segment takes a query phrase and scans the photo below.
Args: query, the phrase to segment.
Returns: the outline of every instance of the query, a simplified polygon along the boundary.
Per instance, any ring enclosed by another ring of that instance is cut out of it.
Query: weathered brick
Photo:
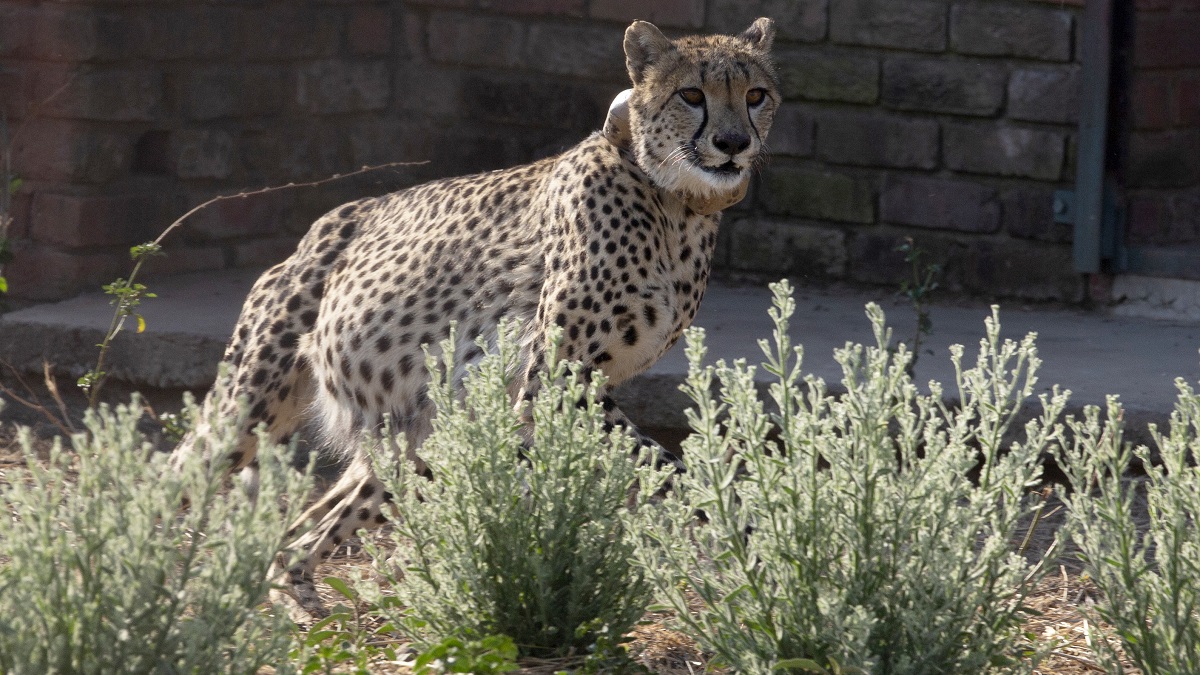
[[[422,118],[433,120],[458,117],[462,112],[460,99],[476,94],[466,88],[463,72],[459,69],[428,64],[396,63],[394,68],[395,80],[394,92],[395,106],[403,112],[413,113]],[[415,91],[423,92],[421,96],[410,95]]]
[[[1001,195],[1003,229],[1011,236],[1024,239],[1060,243],[1070,242],[1072,238],[1072,225],[1055,222],[1053,207],[1053,191],[1048,189],[1034,188],[1016,188],[1003,191]]]
[[[335,55],[340,48],[343,20],[341,12],[333,8],[321,8],[285,3],[245,10],[240,23],[236,49],[241,59],[251,60],[266,59],[320,58]]]
[[[1065,151],[1065,135],[1059,132],[989,124],[946,123],[943,127],[943,160],[947,167],[958,171],[1005,176],[1017,176],[1056,181],[1062,179]]]
[[[1196,13],[1168,13],[1139,15],[1137,23],[1134,50],[1134,60],[1136,68],[1179,68],[1194,67],[1200,63],[1200,39],[1196,39],[1200,32],[1200,12]]]
[[[516,20],[437,11],[430,17],[428,31],[428,47],[431,58],[436,61],[458,65],[470,65],[494,67],[514,67],[520,65],[524,39],[524,25]]]
[[[641,0],[591,0],[590,15],[594,18],[627,22],[640,19],[652,22],[661,27],[700,28],[705,24],[705,0],[658,0],[652,3],[648,3]]]
[[[80,183],[104,183],[127,174],[133,155],[133,138],[124,132],[112,132],[93,128],[89,125],[66,121],[31,119],[22,123],[22,135],[13,138],[13,159],[15,170],[26,179]]]
[[[259,237],[278,233],[285,213],[294,196],[281,192],[273,192],[223,200],[210,204],[191,216],[184,222],[182,236],[187,242],[201,242],[239,237]],[[192,198],[189,208],[207,201],[212,196],[203,195]]]
[[[307,125],[298,125],[284,129],[275,129],[270,132],[244,133],[240,138],[241,165],[245,167],[248,180],[251,184],[292,180],[309,180],[347,171],[356,168],[350,162],[351,152],[349,142],[342,130],[337,125],[312,123]],[[261,181],[255,176],[264,176]]]
[[[777,39],[805,42],[816,42],[824,39],[827,32],[829,0],[715,0],[709,5],[708,27],[715,32],[735,34],[745,30],[756,18],[764,16],[771,17],[776,25]]]
[[[76,73],[65,86],[42,107],[42,112],[49,116],[102,121],[148,121],[156,119],[161,110],[163,91],[163,75],[157,69],[107,69]]]
[[[889,174],[884,183],[880,203],[880,220],[884,222],[919,227],[977,233],[989,233],[997,231],[1000,226],[1001,211],[998,193],[995,189],[966,180],[912,176],[900,174]]]
[[[1172,196],[1170,200],[1170,206],[1172,221],[1172,241],[1177,242],[1187,241],[1192,242],[1200,240],[1200,185],[1184,192]]]
[[[1160,132],[1136,132],[1131,135],[1129,154],[1128,183],[1130,187],[1188,187],[1200,182],[1200,130]]]
[[[790,103],[784,103],[777,109],[769,135],[767,146],[771,155],[809,156],[813,153],[815,124],[811,112],[802,106]]]
[[[1013,119],[1068,124],[1074,124],[1078,122],[1080,99],[1080,73],[1078,67],[1069,66],[1058,68],[1042,68],[1020,69],[1013,72],[1008,87],[1008,116]]]
[[[480,4],[482,8],[506,13],[541,16],[552,15],[560,15],[582,17],[584,13],[584,0],[481,0]]]
[[[0,111],[10,122],[15,118],[22,117],[26,110],[30,107],[32,102],[30,78],[27,78],[24,70],[11,66],[0,65]]]
[[[23,4],[0,6],[0,57],[12,57],[54,61],[78,62],[91,60],[105,53],[105,48],[97,34],[97,24],[95,8],[78,5],[41,5]]]
[[[1007,74],[1003,65],[936,59],[892,58],[884,61],[881,99],[884,106],[895,109],[987,116],[997,115],[1003,103]]]
[[[1033,300],[1047,300],[1076,302],[1082,297],[1083,287],[1082,276],[1074,271],[1071,248],[1064,245],[1051,245],[1011,239],[992,239],[976,238],[968,242],[968,248],[963,265],[962,283],[965,291],[992,297],[1018,297]]]
[[[221,130],[195,129],[183,129],[171,132],[168,145],[169,161],[174,174],[182,179],[202,178],[224,179],[232,174],[234,167],[234,139],[228,132]]]
[[[98,31],[101,42],[111,50],[126,57],[132,55],[155,60],[170,60],[193,59],[207,60],[224,58],[234,54],[238,47],[239,34],[244,30],[242,23],[243,14],[235,8],[203,5],[195,3],[176,2],[162,7],[139,7],[135,13],[103,14],[98,17]]]
[[[236,244],[233,249],[233,263],[235,267],[265,267],[279,263],[295,252],[299,240],[294,237],[259,239],[253,241]]]
[[[956,4],[951,8],[950,29],[951,47],[958,53],[1000,56],[1011,56],[1056,61],[1066,61],[1071,59],[1073,20],[1071,13],[1067,11],[1034,7],[1026,3],[1012,4],[990,0],[986,2],[976,1]]]
[[[937,167],[939,148],[939,129],[936,121],[925,119],[912,119],[882,115],[840,112],[828,112],[818,117],[816,134],[818,155],[823,159],[836,163],[857,165],[931,169]]]
[[[165,256],[149,258],[139,273],[140,278],[151,280],[173,275],[195,272],[218,270],[226,267],[226,250],[220,246],[185,246],[169,246],[164,248]]]
[[[60,300],[76,294],[85,289],[97,289],[100,284],[110,282],[116,277],[128,275],[130,265],[128,253],[109,252],[97,253],[89,252],[75,253],[65,252],[51,246],[31,243],[21,245],[14,251],[14,259],[5,266],[5,275],[9,284],[10,296],[18,299],[38,301]]]
[[[388,55],[392,49],[392,10],[387,7],[368,6],[352,8],[347,24],[347,43],[352,54],[358,55],[379,56]]]
[[[834,42],[838,43],[900,48],[909,50],[939,52],[946,48],[946,2],[937,0],[910,0],[902,3],[891,0],[836,0],[830,3],[830,34]]]
[[[321,114],[379,110],[387,106],[390,96],[390,75],[387,63],[382,61],[350,62],[339,60],[317,61],[298,72],[296,96],[297,103],[303,108],[311,112]]]
[[[1200,71],[1189,76],[1184,75],[1179,77],[1176,84],[1176,106],[1175,123],[1181,126],[1192,127],[1200,127]]]
[[[879,96],[879,63],[874,57],[832,53],[815,49],[781,51],[777,56],[776,63],[781,82],[781,92],[786,99],[798,99],[840,101],[855,103],[875,103]]]
[[[592,129],[598,129],[602,124],[610,101],[608,92],[601,94],[594,89],[562,82],[550,82],[540,79],[511,79],[481,74],[464,76],[461,100],[461,112],[474,119],[530,126],[541,126]]]
[[[796,275],[811,277],[840,278],[844,276],[847,263],[846,236],[840,229],[808,225],[787,221],[756,218],[745,218],[730,222],[730,268],[771,274]]]
[[[1166,229],[1165,224],[1169,219],[1169,207],[1167,199],[1163,196],[1156,194],[1138,194],[1130,197],[1127,224],[1127,235],[1129,243],[1134,244],[1161,243],[1166,239],[1165,233]]]
[[[961,290],[961,263],[966,248],[959,240],[932,233],[924,233],[914,236],[888,229],[876,228],[855,233],[850,245],[849,258],[849,275],[853,280],[866,283],[895,286],[912,278],[912,265],[904,259],[907,254],[897,249],[904,244],[914,244],[922,253],[921,262],[940,265],[938,280],[940,287],[952,290]]]
[[[770,213],[842,222],[869,223],[874,221],[875,190],[871,179],[835,172],[821,172],[795,167],[772,166],[764,173],[761,185],[761,201]]]
[[[469,8],[475,5],[475,0],[410,0],[408,4],[423,5],[446,8]]]
[[[153,197],[141,195],[115,196],[93,196],[38,192],[33,199],[31,236],[37,241],[74,248],[89,247],[103,247],[139,243],[153,237],[157,227],[161,227],[156,201]]]
[[[609,26],[551,24],[539,23],[529,28],[525,49],[525,62],[530,67],[543,72],[620,81],[625,79],[625,58],[622,46],[622,32]]]
[[[236,68],[224,66],[207,66],[191,70],[185,77],[186,84],[182,87],[183,107],[189,119],[203,121],[221,118],[242,117],[277,114],[283,109],[289,96],[289,80],[286,69],[281,66],[265,65],[243,65]]]

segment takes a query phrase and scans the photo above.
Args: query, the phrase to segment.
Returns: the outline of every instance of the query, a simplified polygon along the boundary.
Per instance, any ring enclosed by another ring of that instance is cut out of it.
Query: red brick
[[[126,246],[142,242],[153,237],[154,229],[159,226],[155,199],[149,196],[87,196],[38,192],[33,199],[31,235],[36,241],[74,248],[120,245]]]
[[[84,183],[105,183],[128,172],[133,152],[133,138],[129,134],[98,129],[77,122],[33,119],[23,123],[20,133],[12,138],[14,171],[27,179]]]
[[[1177,80],[1175,101],[1176,105],[1176,111],[1175,122],[1181,126],[1196,127],[1200,126],[1200,72],[1194,75],[1181,77]]]
[[[1162,129],[1171,125],[1171,89],[1169,76],[1142,72],[1136,75],[1132,100],[1134,127],[1141,129]]]
[[[183,273],[225,269],[226,250],[219,246],[181,246],[164,248],[165,256],[154,257],[149,259],[142,272],[143,278],[153,279]]]
[[[325,114],[379,110],[385,108],[390,100],[391,86],[391,75],[386,61],[349,61],[337,59],[330,59],[311,63],[300,72],[297,84],[296,101],[304,109],[312,113]]]
[[[12,6],[0,7],[0,56],[13,56],[43,60],[76,62],[91,60],[103,52],[104,47],[97,34],[95,10],[87,5],[52,6],[39,3],[35,6]]]
[[[351,52],[360,55],[385,55],[390,53],[392,40],[392,13],[388,7],[360,7],[352,9],[347,28],[347,41]]]
[[[318,8],[284,5],[248,10],[242,18],[236,49],[240,59],[288,59],[333,56],[339,49],[342,30],[342,13],[335,8]]]
[[[698,28],[704,26],[705,14],[705,5],[703,0],[660,0],[651,3],[644,0],[592,0],[590,13],[593,18],[630,22],[634,20],[645,20],[665,27]]]
[[[423,5],[446,8],[469,8],[474,6],[474,0],[411,0],[408,4],[419,5]]]
[[[1147,14],[1138,17],[1135,44],[1135,65],[1142,68],[1175,68],[1200,66],[1200,40],[1196,38],[1200,33],[1200,13],[1192,13],[1174,14]]]
[[[204,241],[237,237],[259,236],[273,234],[280,229],[286,208],[291,198],[280,191],[224,200],[208,205],[190,217],[184,224],[184,237],[190,241]],[[196,198],[195,203],[202,203],[207,198]]]
[[[486,9],[513,14],[536,15],[540,16],[551,15],[584,16],[584,0],[481,0],[480,6]]]
[[[42,111],[49,116],[102,121],[152,121],[160,115],[163,95],[163,74],[155,69],[140,68],[136,69],[106,69],[79,73],[72,77],[61,91],[45,104]]]
[[[4,268],[9,284],[9,294],[16,299],[44,301],[64,299],[85,290],[98,290],[101,285],[121,276],[127,276],[132,266],[127,252],[81,253],[69,253],[46,246],[33,244],[15,246],[13,260]]]
[[[1128,233],[1131,243],[1144,243],[1156,241],[1161,233],[1163,221],[1167,214],[1167,206],[1164,200],[1156,196],[1148,195],[1137,195],[1130,200]]]
[[[233,266],[238,267],[264,267],[276,264],[290,256],[297,248],[299,238],[291,237],[260,239],[236,245],[233,252]]]
[[[520,64],[524,30],[522,23],[508,19],[476,16],[456,13],[437,12],[430,18],[428,30],[428,45],[430,57],[435,61],[457,65],[470,65],[492,67],[513,67]]]

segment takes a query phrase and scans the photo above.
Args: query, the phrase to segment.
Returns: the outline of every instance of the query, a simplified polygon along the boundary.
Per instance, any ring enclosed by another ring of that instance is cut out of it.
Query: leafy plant
[[[86,431],[72,437],[73,453],[56,443],[47,460],[38,460],[26,428],[20,436],[27,466],[0,489],[0,671],[7,673],[49,673],[254,672],[268,663],[288,671],[282,660],[290,643],[286,617],[276,617],[259,607],[270,587],[269,572],[273,560],[283,549],[284,535],[301,504],[280,509],[281,496],[305,494],[306,478],[289,467],[289,452],[272,446],[260,436],[260,486],[257,501],[243,485],[224,488],[226,468],[218,462],[192,462],[177,473],[166,468],[165,455],[155,452],[136,429],[142,408],[137,397],[127,405],[90,410],[85,417]],[[213,435],[203,440],[215,456],[227,455],[239,440],[231,420],[212,420]]]
[[[519,652],[511,638],[503,635],[485,637],[484,639],[464,641],[454,637],[447,638],[432,646],[417,657],[413,666],[417,675],[432,675],[446,673],[463,673],[488,674],[510,672],[520,669],[516,661]]]
[[[1072,493],[1063,495],[1076,528],[1074,537],[1089,575],[1101,594],[1094,613],[1115,628],[1110,636],[1094,629],[1089,640],[1108,673],[1123,673],[1113,642],[1119,642],[1128,658],[1146,675],[1200,672],[1200,495],[1200,469],[1194,463],[1200,452],[1200,396],[1182,379],[1176,381],[1179,394],[1166,435],[1150,426],[1161,464],[1155,463],[1148,448],[1127,445],[1122,438],[1123,412],[1114,396],[1109,398],[1104,417],[1095,405],[1086,409],[1082,419],[1069,420],[1074,440],[1059,453],[1058,460],[1068,477]],[[1135,504],[1144,494],[1148,523],[1141,529],[1135,517]],[[1144,480],[1127,477],[1133,459],[1141,460],[1146,472]]]
[[[905,255],[905,263],[909,264],[910,278],[900,282],[900,294],[907,298],[912,306],[916,316],[916,324],[910,349],[911,357],[909,365],[910,376],[921,354],[921,344],[924,338],[932,333],[933,325],[927,302],[929,297],[939,286],[937,279],[941,272],[941,266],[934,263],[922,263],[926,252],[916,245],[913,238],[909,237],[895,249]]]
[[[357,675],[369,675],[372,662],[382,658],[392,662],[397,659],[396,642],[385,635],[393,630],[392,624],[372,625],[380,623],[371,619],[377,608],[365,603],[354,589],[354,585],[336,577],[327,577],[323,580],[347,602],[340,602],[330,609],[330,615],[303,631],[296,629],[296,646],[291,653],[292,659],[301,662],[301,673],[342,673],[351,672]]]
[[[630,559],[634,544],[622,517],[628,504],[640,509],[666,476],[630,460],[634,441],[620,430],[605,431],[602,406],[594,399],[604,380],[599,371],[586,378],[578,366],[552,359],[529,411],[533,422],[528,444],[523,437],[525,426],[510,397],[510,374],[516,370],[517,348],[511,325],[502,327],[498,350],[462,377],[463,397],[455,381],[454,334],[441,345],[441,358],[427,358],[433,377],[429,395],[436,408],[433,431],[419,451],[435,477],[431,483],[382,455],[376,458],[379,475],[387,477],[399,511],[393,538],[397,548],[390,557],[369,546],[405,611],[385,611],[397,627],[425,646],[453,637],[465,645],[493,636],[509,636],[525,657],[581,657],[606,644],[618,648],[608,636],[622,636],[644,614],[650,588]]]
[[[893,352],[881,309],[868,305],[876,346],[849,345],[835,352],[846,394],[833,397],[821,379],[800,374],[803,348],[791,346],[786,327],[795,305],[786,282],[773,285],[774,345],[761,341],[775,412],[769,414],[755,390],[756,370],[741,361],[704,366],[703,330],[688,331],[689,376],[684,388],[696,405],[688,414],[693,433],[683,444],[689,471],[677,479],[676,497],[637,513],[638,560],[680,622],[723,664],[738,672],[927,673],[1006,672],[1028,666],[1021,630],[1026,597],[1043,572],[1042,562],[1030,566],[1013,548],[1023,520],[1038,508],[1025,494],[1041,477],[1040,453],[1057,438],[1066,394],[1041,395],[1042,415],[1027,424],[1023,440],[1001,447],[1022,400],[1033,392],[1039,363],[1032,334],[1019,343],[1000,339],[995,309],[973,368],[963,368],[961,345],[951,349],[960,406],[946,406],[940,383],[921,395],[907,373],[911,354],[902,346]]]

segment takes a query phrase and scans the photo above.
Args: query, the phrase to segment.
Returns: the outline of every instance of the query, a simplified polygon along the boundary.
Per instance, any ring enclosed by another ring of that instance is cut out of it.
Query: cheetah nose
[[[751,139],[747,134],[736,131],[730,132],[723,132],[715,134],[712,140],[714,147],[718,150],[732,156],[736,155],[749,147]]]

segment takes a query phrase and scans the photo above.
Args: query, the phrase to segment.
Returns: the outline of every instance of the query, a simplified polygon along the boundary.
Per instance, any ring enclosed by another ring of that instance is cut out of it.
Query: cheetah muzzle
[[[250,404],[236,451],[226,458],[233,470],[254,471],[256,442],[252,429],[263,423],[274,441],[285,440],[306,424],[318,430],[324,442],[351,458],[339,481],[302,516],[294,529],[299,562],[278,571],[294,606],[315,617],[326,615],[312,580],[316,565],[356,531],[386,522],[387,495],[361,445],[362,432],[378,431],[387,415],[406,437],[409,459],[424,472],[418,449],[432,428],[422,344],[437,352],[453,321],[458,323],[455,363],[470,364],[482,357],[476,338],[494,344],[501,319],[517,319],[522,325],[520,369],[509,393],[518,407],[534,395],[547,360],[547,331],[556,325],[564,332],[559,355],[604,372],[609,383],[601,395],[608,426],[623,427],[658,454],[659,461],[682,467],[678,459],[641,434],[611,400],[609,390],[654,364],[692,322],[707,284],[721,208],[739,200],[762,151],[780,96],[769,53],[775,29],[770,19],[760,18],[738,36],[693,36],[671,41],[652,25],[638,20],[625,31],[624,48],[633,87],[628,97],[628,121],[619,135],[595,133],[560,155],[526,165],[474,176],[445,179],[344,205],[317,219],[292,256],[261,275],[247,298],[224,357],[233,375],[219,382],[205,402],[207,412],[237,420],[240,397]],[[207,429],[198,426],[174,451],[177,466],[194,453]]]

